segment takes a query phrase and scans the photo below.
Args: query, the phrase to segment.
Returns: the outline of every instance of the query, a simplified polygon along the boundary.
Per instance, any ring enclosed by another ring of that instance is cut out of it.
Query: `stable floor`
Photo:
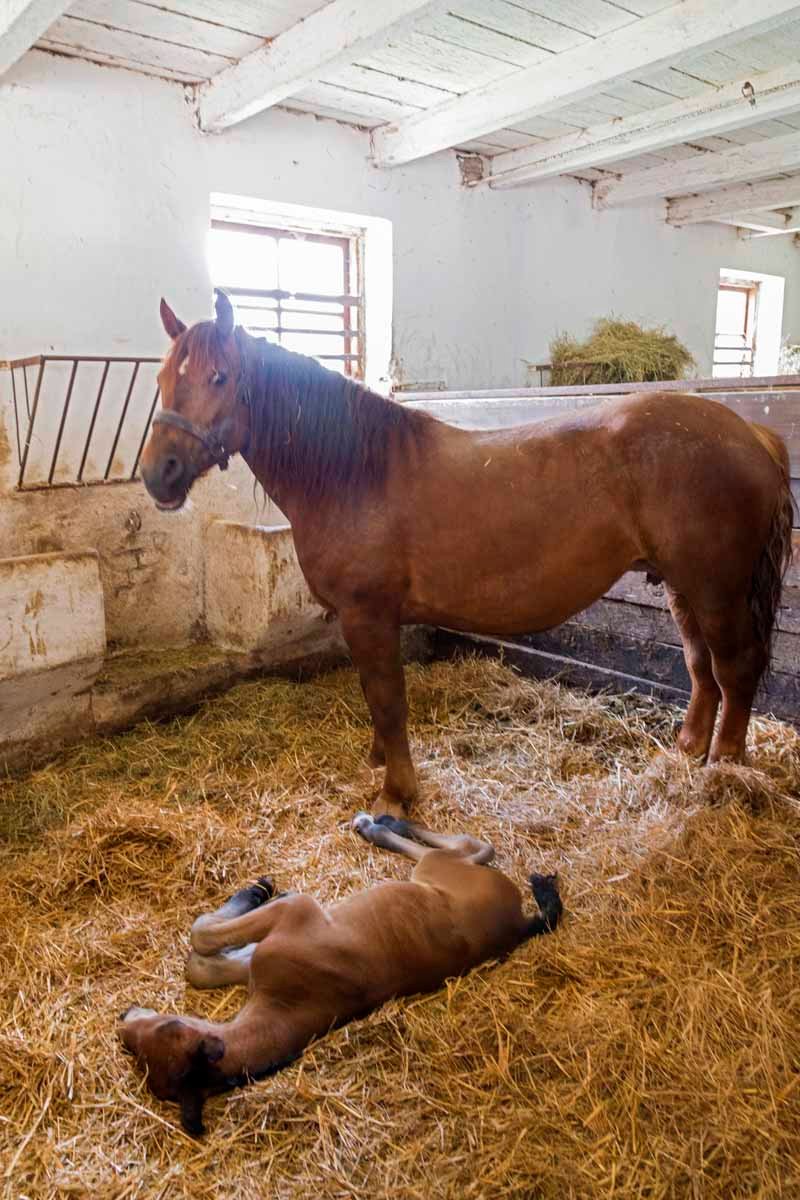
[[[498,865],[521,882],[531,870],[559,870],[567,915],[560,931],[427,997],[395,1003],[315,1044],[299,1063],[270,1079],[207,1104],[207,1139],[196,1143],[181,1133],[175,1109],[155,1101],[115,1038],[115,1016],[130,1003],[226,1016],[242,1004],[243,992],[196,993],[182,980],[189,922],[259,873],[329,901],[383,878],[407,876],[411,864],[365,846],[348,827],[378,784],[364,764],[370,733],[355,674],[346,669],[301,684],[270,680],[243,684],[186,717],[85,745],[29,776],[5,782],[0,810],[0,1190],[7,1197],[257,1198],[408,1198],[793,1197],[800,1188],[800,734],[774,721],[754,722],[750,767],[691,768],[669,752],[676,712],[641,699],[590,698],[552,684],[523,681],[495,662],[465,661],[409,669],[413,743],[424,787],[417,814],[434,828],[471,830],[494,841]]]

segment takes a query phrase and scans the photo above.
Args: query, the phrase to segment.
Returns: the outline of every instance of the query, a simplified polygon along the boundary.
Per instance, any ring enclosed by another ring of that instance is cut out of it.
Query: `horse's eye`
[[[223,372],[215,372],[212,378],[212,382],[217,386],[222,386],[226,383],[227,379],[227,375]]]

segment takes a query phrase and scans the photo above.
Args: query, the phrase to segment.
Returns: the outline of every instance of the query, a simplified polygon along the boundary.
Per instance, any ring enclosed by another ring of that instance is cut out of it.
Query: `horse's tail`
[[[769,654],[785,576],[792,558],[792,530],[794,521],[795,505],[789,482],[790,463],[787,449],[783,440],[770,429],[753,423],[753,429],[758,439],[770,454],[779,469],[779,482],[774,511],[766,539],[754,569],[748,598],[757,640]]]

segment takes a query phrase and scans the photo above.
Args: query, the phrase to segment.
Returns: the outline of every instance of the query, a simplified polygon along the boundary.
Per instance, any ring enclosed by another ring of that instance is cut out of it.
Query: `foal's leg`
[[[711,653],[693,611],[685,597],[666,585],[666,589],[669,606],[682,640],[685,659],[691,682],[691,697],[677,740],[678,747],[689,756],[703,759],[707,756],[712,739],[721,693],[713,671]]]
[[[399,627],[374,618],[368,612],[341,613],[342,628],[360,677],[362,687],[371,713],[375,734],[373,755],[385,754],[386,770],[383,787],[375,806],[375,812],[403,816],[417,795],[417,786],[407,738],[407,709],[404,674],[401,662]]]
[[[353,828],[372,844],[397,853],[401,853],[418,861],[427,853],[426,847],[445,850],[469,863],[482,864],[490,862],[494,856],[494,848],[488,843],[467,835],[448,835],[438,833],[416,823],[391,817],[386,813],[375,820],[367,814],[359,813],[353,821]]]
[[[244,945],[237,945],[232,942],[213,953],[201,953],[193,949],[187,962],[186,973],[188,981],[196,988],[212,988],[247,983],[249,976],[250,961],[257,942],[253,941]],[[251,886],[238,891],[218,909],[210,913],[199,916],[192,925],[192,946],[202,941],[202,934],[264,906],[274,897],[274,888],[270,879],[262,878]]]
[[[245,986],[248,982],[252,957],[258,942],[254,942],[242,947],[226,949],[210,955],[202,955],[193,950],[190,954],[186,966],[186,979],[196,989],[209,989],[237,985]]]
[[[274,927],[276,922],[289,912],[299,913],[303,903],[314,906],[315,902],[309,898],[290,892],[274,896],[270,881],[261,881],[252,887],[240,891],[218,910],[198,917],[192,925],[190,939],[193,950],[199,955],[205,957],[236,949],[247,950],[252,944],[261,941]]]
[[[768,649],[756,637],[752,613],[745,597],[740,595],[728,607],[705,610],[696,608],[697,618],[711,652],[714,676],[722,692],[722,707],[720,721],[709,752],[709,763],[723,760],[744,761],[748,725],[753,703],[760,679],[768,663]]]

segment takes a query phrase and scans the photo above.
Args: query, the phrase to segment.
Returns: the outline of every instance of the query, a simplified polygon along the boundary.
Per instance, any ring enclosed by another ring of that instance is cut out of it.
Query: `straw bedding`
[[[115,1017],[131,1002],[227,1017],[239,1007],[243,992],[194,993],[181,978],[190,920],[259,872],[329,901],[381,878],[406,875],[411,864],[367,847],[349,831],[348,820],[378,782],[363,765],[370,734],[354,674],[345,670],[299,685],[273,679],[240,686],[188,717],[84,746],[56,764],[4,785],[0,942],[0,1183],[6,1197],[191,1198],[476,1197],[800,1197],[800,736],[775,721],[754,722],[750,767],[693,768],[669,753],[675,713],[640,699],[589,698],[548,683],[525,682],[497,663],[466,661],[410,670],[413,741],[423,780],[422,818],[435,827],[473,830],[495,842],[500,866],[520,881],[533,869],[559,869],[567,914],[562,930],[431,995],[395,1003],[315,1044],[299,1063],[270,1080],[208,1103],[206,1141],[194,1143],[179,1130],[176,1109],[156,1103],[115,1038]]]

